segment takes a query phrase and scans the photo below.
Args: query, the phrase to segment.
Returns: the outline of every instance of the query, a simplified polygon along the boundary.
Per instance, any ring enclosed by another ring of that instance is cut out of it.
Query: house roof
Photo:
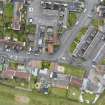
[[[71,77],[71,85],[72,85],[80,87],[82,86],[82,80],[76,77]]]
[[[16,71],[11,69],[10,70],[6,70],[2,72],[2,76],[5,78],[11,78],[11,80],[14,76]]]
[[[48,53],[51,54],[54,52],[54,48],[52,44],[48,44]]]
[[[17,71],[15,74],[15,77],[22,79],[24,79],[29,80],[31,75],[30,73]]]
[[[29,80],[31,76],[31,74],[26,72],[16,71],[17,70],[8,69],[10,70],[6,70],[2,72],[2,77],[4,78],[8,78],[13,79],[13,77],[18,77],[16,78],[22,79]]]

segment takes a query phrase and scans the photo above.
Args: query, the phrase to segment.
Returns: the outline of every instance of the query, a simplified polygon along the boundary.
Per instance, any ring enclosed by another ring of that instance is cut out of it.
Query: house
[[[40,69],[41,67],[41,61],[36,60],[32,60],[27,64],[29,67],[36,68]]]
[[[11,69],[3,71],[1,75],[3,79],[4,78],[9,79],[13,79],[15,75],[16,71]]]
[[[48,54],[52,54],[54,51],[54,46],[52,44],[48,44]]]
[[[3,77],[1,78],[12,79],[16,78],[28,81],[30,81],[31,78],[31,74],[26,72],[17,71],[12,69],[7,69],[9,70],[4,70],[1,75]]]
[[[70,81],[70,85],[78,87],[81,87],[82,85],[82,80],[79,78],[72,76],[71,75]]]
[[[24,2],[25,4],[25,0],[13,0],[14,6],[13,18],[12,27],[13,30],[20,30],[21,26],[21,14],[22,16],[21,11],[23,7]]]
[[[82,88],[82,90],[88,90],[96,94],[100,94],[104,91],[105,87],[105,65],[97,65],[96,68],[92,68],[89,73],[87,78],[84,78]]]
[[[25,81],[30,81],[31,77],[31,74],[26,72],[16,71],[18,72],[16,72],[14,77],[20,79],[27,80]]]
[[[97,11],[97,15],[102,18],[104,18],[105,16],[105,6],[101,5],[99,5],[96,10]]]

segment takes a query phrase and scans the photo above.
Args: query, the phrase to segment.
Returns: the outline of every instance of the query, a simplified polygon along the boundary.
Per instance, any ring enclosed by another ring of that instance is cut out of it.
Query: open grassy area
[[[48,61],[42,61],[41,68],[43,69],[47,68],[48,70],[50,67],[50,62]]]
[[[105,59],[101,59],[103,60],[100,62],[100,64],[105,65]]]
[[[85,101],[88,100],[90,104],[91,103],[93,102],[95,98],[95,94],[84,93],[83,96],[83,98]]]
[[[52,88],[51,91],[52,94],[57,96],[66,97],[66,94],[67,90],[66,89],[58,88]]]
[[[71,44],[70,49],[69,49],[72,54],[75,49],[77,45],[80,41],[83,35],[85,35],[86,31],[87,31],[87,27],[85,27],[81,29],[73,43]]]
[[[103,26],[104,24],[104,19],[95,19],[92,21],[93,27],[94,25],[97,29],[99,26]]]
[[[73,12],[69,13],[68,18],[68,26],[71,27],[76,23],[77,19],[76,13],[71,13]]]
[[[75,67],[69,64],[70,65],[67,64],[65,64],[63,65],[65,69],[65,73],[68,74],[73,75],[71,76],[76,76],[82,79],[85,73],[85,70],[83,68]]]
[[[80,89],[77,87],[70,86],[68,93],[68,98],[72,99],[73,100],[79,101],[80,93]]]
[[[12,18],[13,16],[13,4],[11,3],[7,3],[4,9],[4,13],[6,17],[8,17]]]
[[[41,94],[35,91],[31,92],[20,91],[18,90],[7,87],[0,85],[0,104],[3,105],[88,105],[84,103],[74,102],[74,101],[69,99],[69,100],[65,98],[55,97],[57,96],[52,96],[48,95],[48,96]],[[103,94],[99,100],[95,105],[105,105],[105,94]],[[25,102],[26,100],[25,104],[24,101],[23,101],[18,98],[18,100],[16,99],[17,95],[19,97],[25,96],[23,97],[27,97],[26,98]],[[89,105],[91,105],[90,103]]]

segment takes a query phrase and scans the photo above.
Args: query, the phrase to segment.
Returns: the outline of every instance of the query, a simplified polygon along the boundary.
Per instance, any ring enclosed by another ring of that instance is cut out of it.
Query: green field
[[[55,96],[46,96],[37,92],[33,91],[34,92],[29,92],[21,91],[7,87],[0,85],[0,105],[86,105],[88,104],[83,104],[82,102],[82,104],[78,102],[74,102],[74,101],[69,99],[57,97]],[[105,98],[105,94],[103,94],[103,95],[95,105],[105,105],[105,100],[104,102]],[[24,97],[23,99],[25,99],[23,100],[19,98],[21,98]],[[26,101],[25,102],[23,101],[25,100]]]
[[[85,73],[85,70],[83,68],[75,67],[69,64],[70,65],[67,64],[65,64],[63,65],[65,69],[65,73],[67,74],[71,74],[70,75],[78,77],[82,79]]]
[[[97,29],[99,26],[103,26],[104,24],[104,19],[93,19],[92,23],[94,27],[95,26]]]
[[[76,23],[77,19],[76,13],[71,12],[70,14],[69,12],[68,19],[68,26],[71,27]]]

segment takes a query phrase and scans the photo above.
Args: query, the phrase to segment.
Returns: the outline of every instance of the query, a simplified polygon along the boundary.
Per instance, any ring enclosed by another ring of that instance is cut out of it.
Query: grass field
[[[95,26],[97,29],[99,26],[103,26],[104,24],[104,19],[93,19],[92,23],[94,27]]]
[[[69,13],[68,18],[68,26],[71,27],[76,23],[77,19],[76,13]]]
[[[78,102],[75,102],[71,100],[65,99],[67,98],[62,98],[54,96],[46,96],[34,91],[35,92],[27,92],[21,91],[7,87],[0,85],[0,105],[88,105],[83,103],[82,104]],[[105,105],[105,100],[104,102],[105,98],[105,94],[103,94],[101,98],[99,100],[95,105]],[[24,101],[25,98],[25,103]]]
[[[71,74],[70,75],[78,77],[82,79],[84,75],[85,71],[83,68],[75,67],[71,65],[63,64],[65,65],[63,65],[65,69],[65,73],[67,74]]]

